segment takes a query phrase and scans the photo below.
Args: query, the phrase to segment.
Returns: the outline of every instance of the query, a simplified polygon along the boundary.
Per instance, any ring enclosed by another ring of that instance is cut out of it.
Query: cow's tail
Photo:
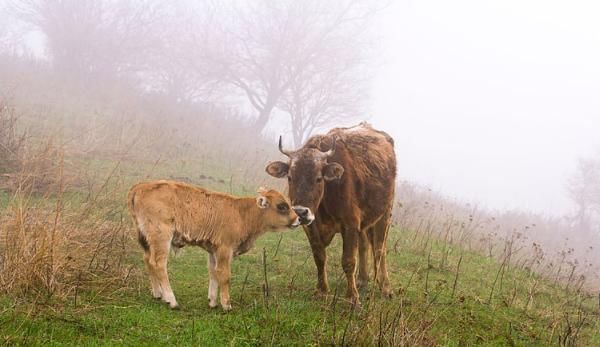
[[[128,209],[136,227],[138,235],[138,242],[146,252],[149,251],[149,244],[145,234],[144,234],[139,225],[137,217],[135,213],[135,201],[136,193],[135,186],[130,189],[128,193],[127,198]]]

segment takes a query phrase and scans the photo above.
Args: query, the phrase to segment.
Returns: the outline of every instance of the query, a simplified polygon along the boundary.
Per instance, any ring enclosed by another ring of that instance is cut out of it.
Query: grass
[[[170,259],[169,268],[171,283],[182,310],[172,312],[165,304],[152,300],[142,260],[142,250],[134,241],[134,231],[127,218],[121,214],[124,204],[124,186],[148,177],[183,178],[208,188],[245,195],[253,195],[256,188],[250,179],[241,182],[231,178],[230,168],[216,165],[209,168],[201,161],[124,161],[117,164],[113,159],[72,159],[72,165],[90,173],[85,181],[93,186],[89,191],[80,187],[63,194],[64,208],[72,210],[76,219],[78,210],[91,210],[80,215],[91,220],[91,228],[119,232],[118,223],[125,220],[132,239],[126,244],[127,262],[119,271],[127,271],[127,275],[108,279],[99,276],[83,288],[77,287],[59,298],[0,296],[0,343],[14,345],[310,345],[483,345],[501,346],[506,345],[600,345],[600,304],[597,299],[580,291],[573,284],[568,291],[562,285],[540,277],[523,266],[502,264],[498,260],[434,238],[430,232],[393,228],[388,239],[388,258],[390,278],[396,295],[393,299],[382,299],[372,282],[370,289],[362,294],[363,308],[354,311],[342,298],[346,284],[340,264],[341,241],[338,235],[328,250],[328,268],[331,294],[325,298],[315,297],[316,272],[308,242],[300,229],[282,233],[271,233],[258,240],[254,249],[234,261],[231,294],[234,310],[229,313],[209,308],[207,302],[208,277],[205,250],[187,246],[180,255]],[[36,200],[32,213],[56,205],[51,197]],[[10,196],[0,191],[0,208],[5,209],[10,204]],[[263,251],[266,256],[268,295],[265,289]]]
[[[340,239],[336,240],[329,250],[329,271],[332,296],[322,299],[314,297],[315,271],[307,241],[300,230],[268,235],[259,241],[254,249],[234,262],[232,295],[234,311],[230,313],[208,308],[206,296],[208,282],[205,252],[198,248],[187,248],[176,258],[172,258],[169,265],[171,280],[182,311],[170,311],[166,305],[151,299],[141,260],[141,249],[132,248],[132,261],[136,268],[126,286],[98,294],[92,291],[82,294],[75,300],[44,306],[33,306],[4,298],[3,310],[0,320],[0,338],[4,343],[33,345],[114,344],[170,345],[174,344],[217,345],[252,345],[275,344],[288,345],[360,343],[390,343],[392,329],[407,327],[396,334],[422,333],[427,337],[422,343],[435,343],[452,346],[481,344],[488,345],[553,345],[566,333],[565,316],[575,322],[579,316],[585,317],[577,340],[583,345],[597,345],[600,341],[600,326],[594,300],[584,295],[565,292],[557,285],[542,280],[533,303],[526,307],[528,286],[536,277],[523,270],[511,270],[505,276],[505,285],[488,304],[487,299],[500,264],[477,254],[464,253],[457,287],[452,297],[452,290],[460,248],[453,249],[445,267],[438,266],[443,248],[441,242],[434,242],[430,255],[410,245],[415,236],[409,232],[393,229],[390,239],[400,251],[389,250],[390,276],[397,293],[396,298],[389,300],[380,298],[376,291],[366,292],[362,310],[354,311],[334,294],[344,292],[345,284],[339,264]],[[270,291],[266,297],[263,290],[262,256],[263,248],[267,255],[267,275]],[[393,322],[397,325],[382,336],[378,334]],[[514,296],[513,303],[507,303]]]
[[[10,200],[10,196],[9,193],[2,190],[0,190],[0,210],[3,210],[7,208]]]

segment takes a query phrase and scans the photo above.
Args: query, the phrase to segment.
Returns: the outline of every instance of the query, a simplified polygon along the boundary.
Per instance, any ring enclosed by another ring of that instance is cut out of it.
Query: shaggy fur
[[[268,165],[266,171],[274,177],[288,177],[290,198],[293,205],[305,206],[315,212],[315,222],[304,227],[311,246],[318,273],[318,290],[325,294],[328,290],[327,275],[325,270],[326,260],[325,248],[329,245],[335,233],[341,233],[343,240],[343,251],[342,264],[348,283],[347,295],[354,303],[360,303],[355,278],[356,262],[357,254],[359,258],[358,286],[365,287],[368,281],[368,255],[371,248],[373,255],[374,276],[384,296],[391,296],[392,292],[388,278],[386,258],[386,241],[390,222],[393,203],[396,172],[396,161],[393,139],[384,132],[376,130],[366,123],[362,123],[354,127],[333,129],[324,135],[316,135],[310,138],[303,147],[295,151],[287,153],[290,158],[289,163],[275,162]],[[324,153],[332,149],[335,139],[335,147],[332,155]]]
[[[153,296],[167,302],[171,308],[179,308],[169,283],[167,271],[167,261],[170,248],[191,245],[200,246],[209,252],[208,265],[210,276],[208,299],[211,307],[217,306],[217,290],[220,289],[220,298],[223,309],[227,310],[231,309],[229,297],[230,265],[232,257],[242,254],[251,249],[256,239],[266,231],[278,231],[299,225],[298,217],[290,207],[288,200],[275,190],[260,189],[258,198],[241,198],[196,187],[187,184],[170,181],[153,181],[136,184],[130,190],[128,196],[128,205],[138,231],[138,239],[144,251],[144,260],[149,273]]]

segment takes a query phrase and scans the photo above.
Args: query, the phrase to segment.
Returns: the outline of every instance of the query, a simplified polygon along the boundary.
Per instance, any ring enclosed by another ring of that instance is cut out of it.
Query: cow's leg
[[[217,301],[218,287],[218,282],[216,276],[216,259],[214,254],[209,253],[207,262],[209,274],[209,278],[208,297],[209,305],[212,309],[218,305]]]
[[[369,279],[368,264],[369,253],[370,245],[366,230],[359,233],[358,250],[359,259],[358,264],[358,272],[357,285],[359,290],[363,290],[367,288]]]
[[[320,295],[324,295],[328,293],[329,289],[328,286],[328,282],[326,268],[327,254],[326,256],[325,246],[322,242],[317,228],[314,224],[309,226],[305,226],[304,229],[310,244],[315,264],[317,268],[317,290]]]
[[[159,227],[159,232],[155,233],[153,238],[150,242],[152,255],[150,262],[154,261],[153,265],[155,269],[156,277],[159,283],[163,301],[169,304],[170,309],[179,309],[179,306],[176,300],[169,281],[167,269],[167,263],[171,245],[172,233],[169,226],[163,225]]]
[[[360,235],[359,227],[345,227],[342,235],[343,242],[342,267],[347,279],[347,289],[346,296],[353,304],[360,305],[359,295],[357,290],[355,278],[356,266],[356,261],[358,250],[358,242]]]
[[[386,256],[387,251],[386,246],[387,235],[388,235],[390,224],[390,213],[387,213],[384,217],[380,219],[372,229],[371,234],[373,251],[373,257],[375,278],[379,286],[382,293],[385,297],[392,297],[393,293],[388,276]]]
[[[149,248],[148,250],[145,250],[143,259],[147,269],[149,276],[151,285],[152,295],[155,299],[161,299],[162,295],[160,285],[156,275],[156,270],[154,265],[153,255]]]
[[[231,249],[219,249],[215,252],[216,262],[216,267],[215,276],[218,283],[219,288],[220,292],[220,299],[222,308],[226,311],[231,310],[232,307],[230,301],[229,288],[230,284],[232,252]]]

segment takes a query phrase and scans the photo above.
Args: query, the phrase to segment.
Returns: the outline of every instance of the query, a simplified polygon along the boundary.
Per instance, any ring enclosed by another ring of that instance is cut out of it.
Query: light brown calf
[[[174,309],[179,308],[169,282],[167,271],[167,260],[171,246],[180,248],[187,244],[200,246],[208,251],[208,266],[210,278],[208,291],[209,307],[217,307],[217,292],[220,288],[220,301],[224,310],[231,310],[231,305],[229,297],[230,265],[232,258],[251,249],[256,239],[267,231],[278,231],[298,226],[300,223],[297,214],[283,195],[274,190],[258,189],[259,197],[241,198],[222,193],[210,191],[182,183],[161,180],[139,183],[131,188],[128,195],[129,210],[137,226],[139,242],[144,249],[144,260],[149,273],[153,296],[166,302]]]

